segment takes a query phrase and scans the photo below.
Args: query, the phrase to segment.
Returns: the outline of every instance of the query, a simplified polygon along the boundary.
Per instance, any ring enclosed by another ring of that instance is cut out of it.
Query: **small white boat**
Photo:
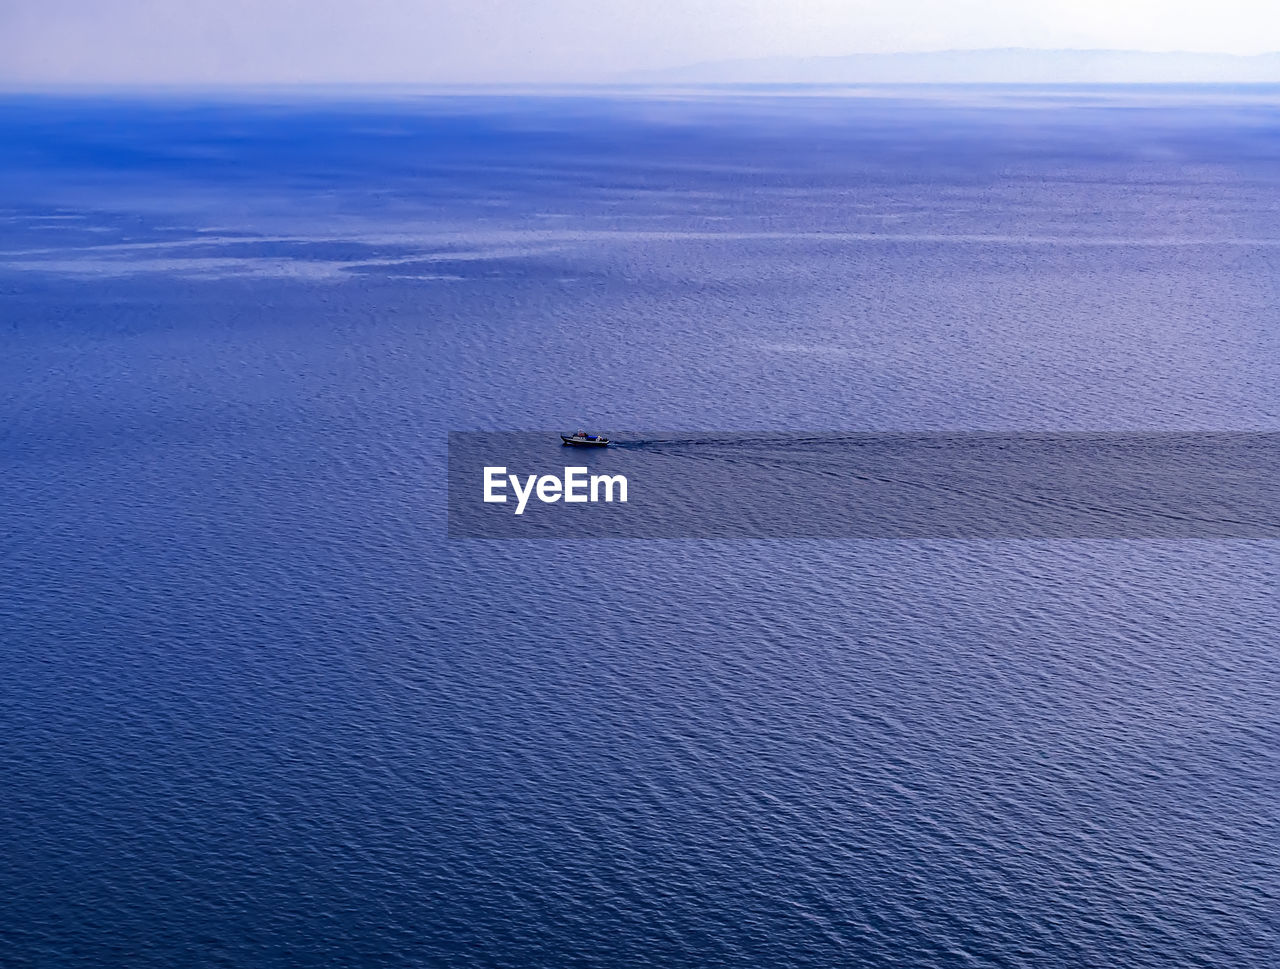
[[[564,445],[586,447],[601,447],[608,446],[610,442],[608,438],[601,436],[588,434],[585,430],[580,430],[572,435],[560,435]]]

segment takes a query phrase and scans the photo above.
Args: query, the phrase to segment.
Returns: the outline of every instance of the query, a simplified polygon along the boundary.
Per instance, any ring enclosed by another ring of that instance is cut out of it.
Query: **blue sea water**
[[[875,541],[478,541],[447,538],[446,450],[449,431],[655,428],[734,431],[1276,431],[1280,426],[1280,130],[1271,89],[969,90],[299,100],[8,97],[0,105],[0,963],[7,967],[561,966],[1264,967],[1280,960],[1280,556],[1274,542],[1233,540]]]

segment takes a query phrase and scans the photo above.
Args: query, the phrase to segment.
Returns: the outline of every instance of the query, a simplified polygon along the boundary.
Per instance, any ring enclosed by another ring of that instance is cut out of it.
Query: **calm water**
[[[1271,91],[972,91],[845,98],[409,98],[382,103],[0,100],[0,833],[0,962],[7,967],[559,966],[1273,966],[1280,957],[1280,551],[1269,541],[471,541],[446,538],[446,432],[567,428],[810,431],[1280,430],[1280,134]]]

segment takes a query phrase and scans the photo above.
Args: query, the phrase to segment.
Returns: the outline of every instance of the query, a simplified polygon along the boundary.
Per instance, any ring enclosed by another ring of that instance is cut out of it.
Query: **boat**
[[[583,430],[579,430],[574,435],[560,435],[565,446],[594,447],[603,447],[608,446],[610,442],[608,438],[600,435],[592,435]]]

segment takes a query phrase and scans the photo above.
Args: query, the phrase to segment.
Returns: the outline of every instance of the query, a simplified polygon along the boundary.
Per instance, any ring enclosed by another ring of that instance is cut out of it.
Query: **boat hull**
[[[605,447],[611,442],[606,438],[597,438],[593,440],[587,439],[575,438],[561,434],[561,438],[565,445],[579,447]]]

